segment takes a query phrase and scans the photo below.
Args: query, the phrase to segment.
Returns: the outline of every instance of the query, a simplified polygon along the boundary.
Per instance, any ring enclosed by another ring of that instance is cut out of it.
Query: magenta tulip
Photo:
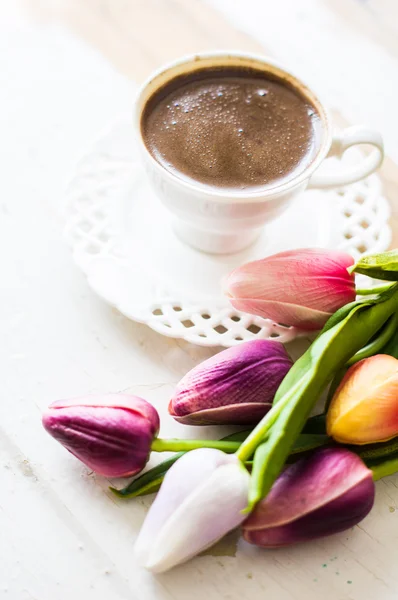
[[[284,252],[246,264],[232,271],[225,282],[225,290],[233,307],[241,311],[271,319],[277,322],[308,330],[320,329],[336,310],[355,299],[355,288],[354,275],[348,273],[347,268],[355,263],[351,256],[341,251],[320,249],[298,249]]]
[[[316,451],[310,457],[304,458],[287,468],[277,480],[266,498],[259,503],[243,525],[244,538],[249,542],[259,546],[272,548],[310,540],[346,530],[361,521],[369,512],[373,506],[375,489],[372,473],[358,456],[344,448],[329,448]]]
[[[187,373],[179,383],[169,405],[169,412],[178,422],[194,425],[223,424],[250,424],[257,423],[271,407],[274,396],[280,384],[293,364],[283,345],[279,342],[263,340],[254,340],[245,342],[221,352],[203,362]]]
[[[144,400],[136,396],[121,394],[108,394],[82,397],[70,400],[62,400],[51,404],[43,416],[43,425],[47,431],[69,451],[95,472],[106,477],[127,477],[138,473],[143,469],[149,457],[152,442],[159,429],[159,417],[155,408]]]

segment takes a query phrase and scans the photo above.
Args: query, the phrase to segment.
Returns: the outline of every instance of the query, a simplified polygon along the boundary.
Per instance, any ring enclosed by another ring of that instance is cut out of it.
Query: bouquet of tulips
[[[237,268],[227,279],[224,287],[234,308],[305,330],[321,330],[306,351],[294,365],[281,342],[256,339],[223,351],[194,368],[180,381],[169,404],[169,414],[179,422],[194,425],[244,425],[245,429],[220,440],[159,439],[159,417],[155,408],[143,399],[121,393],[54,402],[44,414],[43,425],[49,433],[95,472],[106,477],[131,477],[143,471],[151,452],[174,452],[171,457],[132,480],[123,490],[110,489],[122,499],[158,492],[136,541],[136,556],[145,567],[156,572],[164,571],[195,556],[240,525],[245,539],[252,544],[269,548],[300,542],[341,531],[355,525],[366,516],[374,504],[375,480],[398,471],[398,256],[398,251],[364,257],[355,264],[351,256],[341,252],[306,248],[276,255]],[[355,289],[355,272],[385,282],[365,289]],[[329,385],[329,394],[323,414],[310,417],[313,407]]]

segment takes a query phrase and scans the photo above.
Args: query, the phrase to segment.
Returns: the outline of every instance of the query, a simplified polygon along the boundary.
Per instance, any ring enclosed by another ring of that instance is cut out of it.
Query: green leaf
[[[325,412],[327,412],[332,399],[341,381],[345,375],[349,367],[359,361],[377,354],[389,354],[398,358],[398,331],[397,327],[398,317],[397,313],[394,313],[371,341],[360,350],[348,361],[344,367],[337,372],[330,385],[327,398],[325,405]]]
[[[396,437],[391,440],[384,442],[376,444],[369,444],[361,446],[347,446],[347,448],[359,455],[365,462],[382,459],[388,456],[398,455],[398,437]]]
[[[393,285],[384,290],[380,294],[375,297],[369,298],[362,298],[358,300],[352,302],[345,305],[336,311],[328,320],[318,335],[318,337],[333,327],[338,323],[345,319],[351,312],[355,308],[361,306],[371,306],[378,303],[383,302],[389,298],[394,293],[395,285]]]
[[[300,454],[314,449],[320,447],[330,444],[333,440],[329,436],[325,434],[311,433],[303,433],[298,436],[291,449],[291,455]]]
[[[380,353],[397,331],[397,315],[395,312],[379,331],[376,336],[373,337],[370,342],[366,345],[347,361],[346,366],[348,367],[363,359],[368,358],[376,354]]]
[[[294,457],[295,454],[300,454],[333,443],[333,441],[328,435],[306,434],[301,434],[296,440],[291,449],[289,457]],[[267,454],[268,452],[267,441],[258,446],[255,452],[252,468],[252,480],[257,481],[263,481],[267,475],[266,470],[268,467]]]
[[[143,496],[158,492],[164,479],[166,472],[165,472],[155,477],[149,481],[145,482],[141,481],[128,492],[111,487],[108,488],[112,493],[119,497],[124,499]]]
[[[317,338],[321,335],[327,331],[332,328],[346,318],[355,307],[366,304],[373,305],[373,299],[362,299],[351,302],[345,305],[336,311],[328,320],[325,324],[322,330],[318,334]]]
[[[388,252],[366,256],[362,257],[354,266],[349,268],[349,272],[353,272],[363,274],[373,278],[392,281],[398,281],[398,249],[395,249]]]
[[[383,459],[378,461],[366,461],[368,467],[372,470],[373,474],[373,479],[376,481],[384,477],[395,474],[398,470],[398,454],[395,455],[389,456],[388,455],[387,459]]]
[[[266,439],[255,454],[249,496],[249,507],[253,508],[260,499],[268,493],[273,483],[281,471],[295,441],[302,430],[309,414],[321,393],[337,371],[342,368],[347,361],[370,340],[398,308],[398,285],[394,285],[392,291],[386,292],[373,303],[355,304],[348,314],[331,328],[324,330],[305,353],[295,364],[288,373],[277,392],[272,409],[267,414],[238,450],[237,455],[244,458],[247,453],[252,452],[266,435]]]
[[[386,344],[380,349],[379,353],[382,354],[387,354],[392,356],[398,359],[398,329],[397,327],[394,334]],[[397,314],[396,317],[398,316]]]
[[[325,410],[325,417],[330,405],[330,404],[337,389],[346,373],[349,367],[345,366],[338,370],[333,379],[330,385],[328,392],[324,410]]]
[[[170,458],[165,460],[155,467],[149,470],[136,478],[121,490],[112,487],[108,488],[118,497],[127,498],[148,494],[158,490],[165,474],[168,470],[185,452],[179,452]],[[157,487],[153,485],[156,481]]]

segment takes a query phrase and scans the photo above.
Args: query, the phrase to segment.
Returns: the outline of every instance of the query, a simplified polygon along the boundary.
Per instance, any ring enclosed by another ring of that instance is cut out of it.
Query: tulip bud
[[[242,512],[247,505],[248,489],[250,476],[235,455],[227,455],[218,450],[203,448],[189,452],[180,458],[168,471],[158,494],[148,513],[135,545],[135,554],[138,561],[149,570],[156,572],[162,572],[188,560],[215,543],[231,530],[239,526],[246,516]]]
[[[178,422],[194,425],[221,424],[250,424],[257,423],[271,407],[275,393],[286,374],[292,366],[292,362],[283,345],[279,342],[263,340],[252,340],[223,351],[203,362],[186,374],[179,383],[175,393],[169,404],[169,412]]]
[[[149,457],[152,441],[159,428],[159,417],[155,408],[144,400],[136,396],[120,394],[109,394],[82,397],[70,400],[62,400],[51,404],[43,416],[43,427],[70,452],[98,474],[108,477],[127,477],[138,473],[143,469]]]
[[[300,460],[287,468],[275,482],[269,494],[259,503],[243,525],[243,535],[247,542],[260,546],[271,548],[311,540],[345,530],[360,522],[369,512],[373,506],[375,489],[372,473],[357,455],[345,449],[339,448],[328,448],[317,451],[309,457]]]
[[[327,416],[327,433],[339,442],[351,444],[365,444],[386,441],[398,435],[398,360],[390,355],[379,354],[360,361],[350,367],[341,382],[334,395],[330,404]]]
[[[240,266],[230,273],[225,283],[225,290],[234,308],[252,314],[271,319],[277,322],[310,330],[320,329],[335,311],[356,298],[354,276],[348,273],[347,268],[354,263],[353,258],[346,253],[334,250],[316,249],[299,249],[284,252]]]

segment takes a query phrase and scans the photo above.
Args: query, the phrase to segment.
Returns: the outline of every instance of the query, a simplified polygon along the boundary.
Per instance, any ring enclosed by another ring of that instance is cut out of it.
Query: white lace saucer
[[[104,132],[77,164],[75,173],[67,188],[66,235],[76,262],[86,275],[90,286],[96,293],[130,319],[141,322],[162,334],[205,346],[228,346],[253,338],[278,338],[284,343],[300,335],[296,328],[288,328],[268,320],[240,313],[231,308],[221,289],[222,278],[238,265],[286,249],[311,246],[342,248],[357,257],[366,252],[384,251],[390,243],[389,214],[388,203],[382,195],[380,179],[374,175],[362,182],[333,191],[306,191],[285,214],[268,226],[258,241],[251,247],[237,254],[226,256],[203,254],[185,245],[174,234],[170,225],[170,216],[150,189],[138,158],[129,118],[121,118]]]

